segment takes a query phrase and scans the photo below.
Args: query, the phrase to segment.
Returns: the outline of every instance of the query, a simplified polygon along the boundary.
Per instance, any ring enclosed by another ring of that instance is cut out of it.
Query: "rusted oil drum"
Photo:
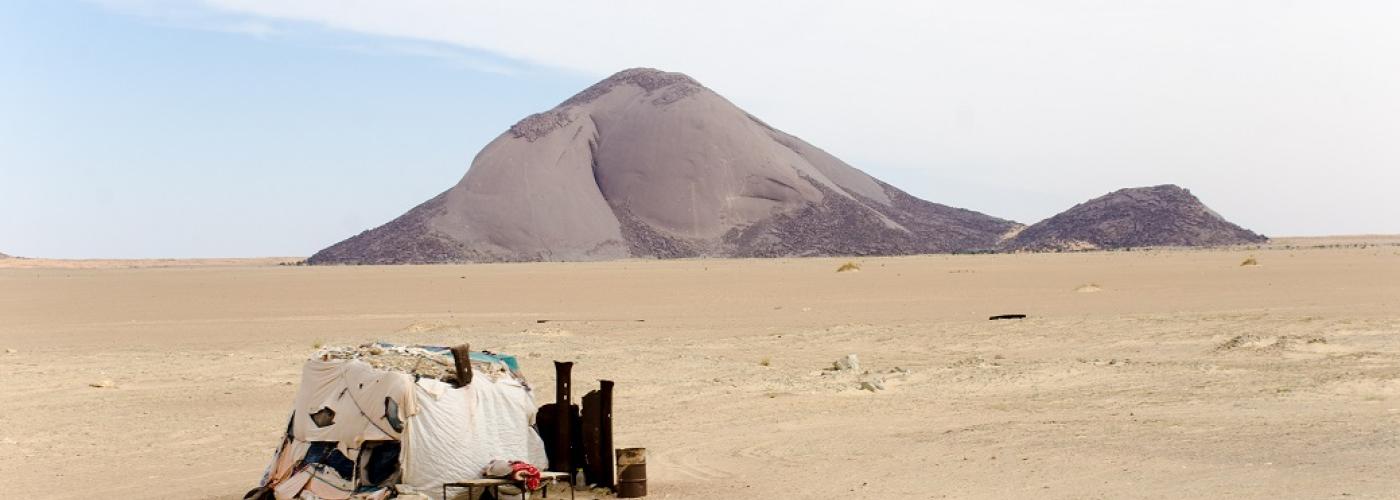
[[[625,448],[616,450],[616,462],[618,478],[616,486],[617,498],[638,498],[645,497],[647,493],[645,448]]]

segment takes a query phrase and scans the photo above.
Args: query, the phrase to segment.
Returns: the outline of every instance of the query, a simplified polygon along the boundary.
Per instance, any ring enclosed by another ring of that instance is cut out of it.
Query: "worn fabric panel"
[[[277,500],[291,500],[296,498],[306,486],[313,476],[312,471],[308,468],[304,468],[299,472],[277,485],[274,489],[274,495]]]
[[[283,445],[279,449],[264,475],[261,486],[275,485],[282,482],[292,475],[294,467],[305,455],[311,444],[284,437]]]
[[[386,417],[385,398],[391,398],[398,403],[402,419],[414,409],[410,395],[413,378],[407,374],[378,370],[359,360],[310,360],[304,366],[302,379],[294,406],[295,415],[292,421],[292,435],[299,440],[336,442],[344,454],[351,455],[350,450],[358,449],[361,443],[368,440],[391,440],[400,438],[400,432],[396,431]],[[317,425],[312,417],[320,412],[325,415],[326,408],[334,412],[333,423],[325,426]]]

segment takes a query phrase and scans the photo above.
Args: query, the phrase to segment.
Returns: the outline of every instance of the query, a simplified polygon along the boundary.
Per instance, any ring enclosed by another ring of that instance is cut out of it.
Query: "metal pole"
[[[571,488],[573,484],[574,467],[573,469],[572,426],[571,370],[573,363],[556,361],[556,418],[555,443],[558,465],[554,466],[556,470],[564,472],[569,475]]]
[[[607,380],[600,380],[599,403],[600,407],[599,436],[599,445],[601,456],[601,462],[599,466],[601,477],[596,479],[599,485],[611,489],[615,487],[613,436],[613,417],[612,410],[614,382]]]

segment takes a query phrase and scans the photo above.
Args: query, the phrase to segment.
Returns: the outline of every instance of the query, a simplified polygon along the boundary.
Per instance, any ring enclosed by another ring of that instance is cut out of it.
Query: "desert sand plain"
[[[283,430],[302,362],[319,344],[470,342],[475,348],[518,354],[542,404],[553,399],[551,360],[575,360],[576,396],[603,377],[617,381],[616,443],[649,448],[650,498],[1395,498],[1400,495],[1400,253],[1395,237],[1365,240],[1284,240],[1263,248],[1237,249],[859,258],[860,272],[834,273],[847,259],[708,260],[377,267],[284,267],[275,260],[91,264],[11,260],[0,265],[0,494],[9,498],[236,498],[255,485]],[[887,387],[878,393],[858,389],[859,376],[823,370],[851,352]],[[1024,321],[987,321],[1000,313],[1028,313]],[[1240,266],[1251,255],[1260,265]]]

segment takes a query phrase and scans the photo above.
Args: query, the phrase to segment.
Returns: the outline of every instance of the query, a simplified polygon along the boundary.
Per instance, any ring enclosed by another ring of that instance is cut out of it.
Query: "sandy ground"
[[[468,341],[475,347],[518,354],[543,403],[553,399],[551,360],[574,360],[578,395],[600,377],[617,381],[617,445],[648,447],[651,498],[1397,498],[1400,486],[1400,245],[1226,250],[858,259],[860,272],[834,273],[846,259],[746,260],[397,267],[196,266],[65,268],[48,266],[0,268],[0,496],[35,498],[236,498],[255,484],[283,428],[301,361],[319,343]],[[822,369],[854,352],[870,375],[834,375]],[[858,390],[860,377],[884,377],[885,391]],[[1001,312],[1029,314],[1022,321],[987,321]],[[1239,266],[1250,255],[1261,265]],[[89,387],[107,379],[116,387]]]

